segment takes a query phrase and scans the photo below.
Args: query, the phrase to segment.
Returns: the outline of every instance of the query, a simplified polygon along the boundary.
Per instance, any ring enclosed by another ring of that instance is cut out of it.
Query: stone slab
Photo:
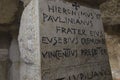
[[[96,80],[112,80],[110,67],[109,64],[109,59],[107,53],[104,33],[103,26],[101,18],[101,14],[99,10],[98,9],[94,9],[87,7],[81,5],[75,2],[71,3],[64,0],[40,0],[39,5],[40,25],[40,45],[41,57],[42,61],[41,62],[42,76],[42,80],[79,80],[77,79],[86,80],[91,80],[89,79]],[[83,75],[84,77],[85,78],[81,78],[81,77],[77,75]],[[87,78],[90,74],[91,78]]]
[[[101,19],[100,10],[87,7],[86,7],[75,2],[69,2],[65,0],[32,0],[25,9],[22,15],[19,36],[20,58],[20,80],[81,80],[112,80],[108,57],[105,43],[105,39],[102,21]]]

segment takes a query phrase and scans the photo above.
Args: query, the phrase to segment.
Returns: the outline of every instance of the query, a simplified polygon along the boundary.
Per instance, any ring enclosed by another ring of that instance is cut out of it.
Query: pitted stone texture
[[[16,12],[18,9],[18,0],[0,0],[0,24],[10,23],[10,22],[14,21]]]
[[[106,2],[101,5],[101,9],[102,13],[103,21],[105,25],[115,25],[120,24],[120,0],[110,0]]]
[[[21,22],[19,34],[19,39],[17,40],[19,40],[20,56],[20,80],[40,80],[40,54],[39,49],[40,49],[39,45],[40,47],[39,42],[39,22],[38,7],[38,0],[32,0],[29,4],[25,9],[23,12],[21,20]]]
[[[20,27],[19,38],[19,43],[21,55],[21,57],[24,63],[25,60],[25,63],[30,64],[35,64],[33,65],[38,64],[40,63],[34,58],[38,57],[37,50],[35,49],[38,49],[38,42],[37,44],[36,40],[39,34],[36,33],[38,33],[36,25],[39,23],[36,23],[38,19],[37,20],[38,16],[36,13],[38,13],[34,10],[36,10],[35,6],[36,7],[34,0],[25,8],[25,9],[22,15],[21,23]]]

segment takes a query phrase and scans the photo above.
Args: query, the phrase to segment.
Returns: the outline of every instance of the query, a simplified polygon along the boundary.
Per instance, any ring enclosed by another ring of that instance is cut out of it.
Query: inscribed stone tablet
[[[61,0],[40,0],[39,10],[40,20],[40,44],[41,56],[42,62],[41,60],[42,68],[42,80],[111,80],[111,73],[109,65],[108,57],[106,49],[104,34],[102,22],[99,10],[90,8],[77,4],[76,2],[72,3]]]

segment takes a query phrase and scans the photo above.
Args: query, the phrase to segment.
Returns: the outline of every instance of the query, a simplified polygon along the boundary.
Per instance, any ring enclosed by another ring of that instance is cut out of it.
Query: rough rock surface
[[[114,35],[106,34],[106,38],[108,50],[109,55],[110,59],[111,69],[112,67],[112,72],[114,80],[120,80],[120,36]]]
[[[113,76],[114,80],[120,80],[120,0],[108,0],[108,1],[102,4],[101,7],[102,14],[103,20],[104,25],[106,33],[107,33],[106,35],[106,39],[108,50],[108,51],[110,58],[110,62]]]
[[[113,25],[120,24],[120,0],[108,0],[108,1],[102,4],[101,7],[102,15],[103,19],[103,23],[106,25]]]

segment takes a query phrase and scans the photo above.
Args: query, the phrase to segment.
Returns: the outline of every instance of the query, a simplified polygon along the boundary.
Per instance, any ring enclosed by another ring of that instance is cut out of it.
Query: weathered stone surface
[[[120,37],[118,35],[114,35],[106,34],[106,39],[107,43],[108,51],[110,58],[110,62],[112,70],[112,72],[114,80],[120,80]]]
[[[107,33],[106,35],[107,45],[108,51],[110,58],[110,62],[112,70],[112,72],[114,80],[120,80],[120,58],[119,59],[120,54],[120,50],[119,50],[120,48],[119,43],[120,45],[119,39],[120,41],[120,26],[119,28],[120,24],[120,0],[108,0],[107,2],[101,5],[101,9],[102,13],[103,21],[106,33]]]
[[[120,0],[110,0],[105,3],[101,5],[101,9],[102,13],[103,21],[105,25],[115,25],[120,24]]]
[[[45,80],[73,80],[74,78],[78,79],[82,79],[89,80],[90,75],[92,80],[112,80],[108,58],[108,56],[106,52],[106,47],[104,37],[103,27],[100,15],[100,11],[99,10],[86,7],[73,2],[74,3],[67,2],[63,0],[40,0],[39,4],[40,6],[39,10],[40,16],[40,46],[41,56],[42,62],[41,60],[42,75],[42,79]],[[94,43],[94,40],[101,40],[102,38],[102,43],[98,41]],[[99,76],[93,76],[95,72]],[[102,75],[98,74],[100,73],[104,74]]]
[[[16,12],[18,9],[18,0],[0,0],[0,24],[4,24],[9,23],[13,21],[14,21],[14,20],[16,16],[15,17]]]
[[[23,12],[21,20],[20,30],[19,35],[19,39],[17,40],[19,40],[20,56],[20,80],[41,80],[40,77],[40,67],[41,69],[40,65],[41,67],[40,62],[41,62],[40,59],[40,50],[38,49],[40,49],[39,45],[40,47],[39,40],[39,17],[38,12],[39,14],[38,9],[38,0],[32,0],[29,4],[25,9]]]

